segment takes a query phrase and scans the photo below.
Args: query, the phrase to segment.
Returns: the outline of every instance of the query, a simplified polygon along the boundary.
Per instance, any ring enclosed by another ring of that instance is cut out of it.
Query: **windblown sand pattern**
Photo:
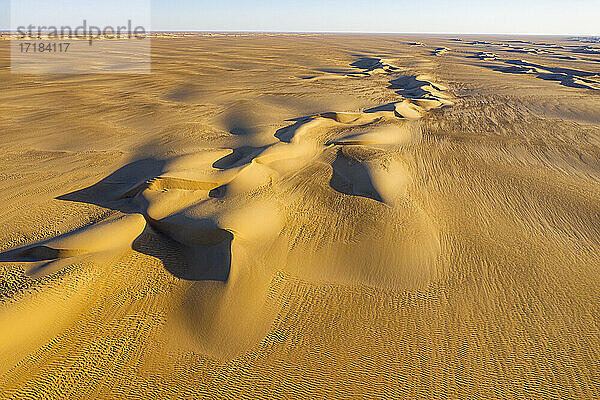
[[[338,35],[194,34],[153,34],[153,74],[145,75],[30,76],[9,74],[8,46],[2,45],[0,136],[2,143],[0,291],[0,397],[5,398],[395,398],[598,398],[600,387],[600,43],[589,38],[423,37]]]

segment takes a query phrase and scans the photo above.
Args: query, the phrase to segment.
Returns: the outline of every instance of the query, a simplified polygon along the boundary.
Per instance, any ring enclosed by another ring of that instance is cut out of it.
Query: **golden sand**
[[[600,44],[553,38],[470,38],[363,35],[160,34],[153,38],[152,75],[11,75],[7,42],[0,44],[0,169],[0,398],[323,398],[600,398],[600,48]]]

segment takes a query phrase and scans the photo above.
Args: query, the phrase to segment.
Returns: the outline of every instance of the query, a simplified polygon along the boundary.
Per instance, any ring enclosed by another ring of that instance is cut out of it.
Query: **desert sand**
[[[11,75],[8,40],[0,41],[0,398],[6,398],[348,398],[599,398],[600,390],[600,39],[547,37],[284,34],[197,34],[155,34],[151,74]]]

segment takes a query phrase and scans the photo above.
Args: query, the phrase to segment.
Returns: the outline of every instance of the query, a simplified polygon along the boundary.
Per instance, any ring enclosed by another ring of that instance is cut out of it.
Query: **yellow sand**
[[[0,398],[527,398],[599,398],[600,390],[600,57],[591,44],[553,38],[462,38],[377,35],[157,34],[153,41],[153,74],[40,76],[10,74],[7,41],[0,42],[0,146],[0,238]]]

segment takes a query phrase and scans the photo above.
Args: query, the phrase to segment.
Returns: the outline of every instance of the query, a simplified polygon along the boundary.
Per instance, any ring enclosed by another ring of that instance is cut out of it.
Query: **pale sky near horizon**
[[[252,1],[232,0],[227,1],[185,0],[151,0],[152,30],[251,31],[261,31],[374,32],[423,33],[485,33],[583,35],[600,35],[600,0],[533,0],[529,1],[515,0],[494,1],[488,0],[371,0],[279,0]],[[10,0],[0,0],[0,29],[10,29]],[[65,0],[57,0],[46,3],[48,7],[53,7]]]

